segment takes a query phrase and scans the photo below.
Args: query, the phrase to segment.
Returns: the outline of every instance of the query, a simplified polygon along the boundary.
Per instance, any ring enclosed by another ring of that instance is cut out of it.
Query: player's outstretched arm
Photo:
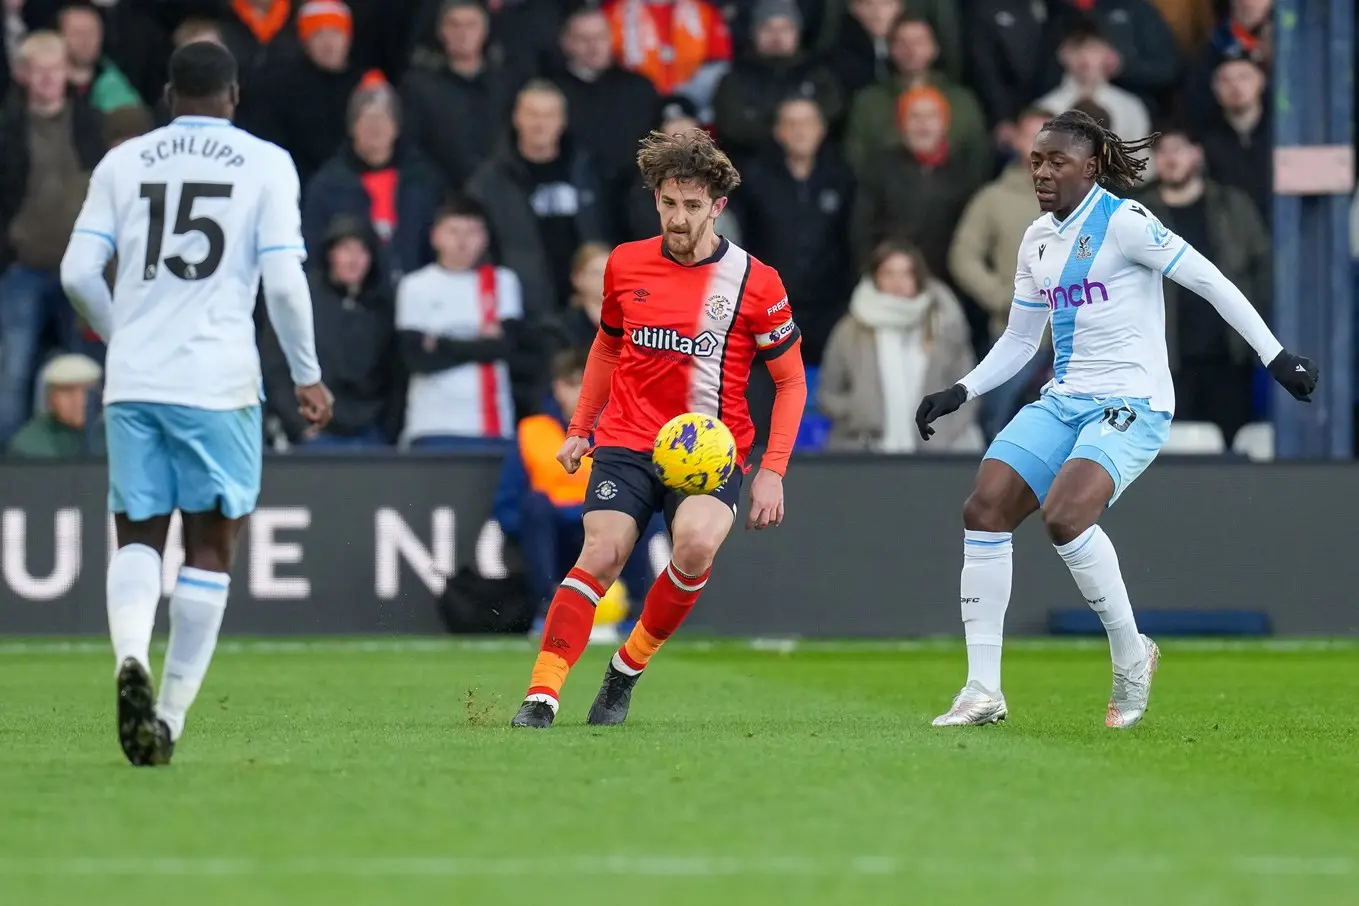
[[[1264,320],[1240,290],[1220,272],[1216,266],[1199,252],[1186,244],[1180,258],[1168,275],[1178,284],[1196,293],[1209,302],[1229,325],[1250,344],[1277,382],[1296,399],[1309,402],[1318,380],[1319,370],[1312,360],[1286,351]]]
[[[1112,223],[1120,248],[1129,259],[1163,274],[1208,301],[1228,324],[1241,335],[1268,367],[1271,374],[1296,400],[1308,401],[1318,379],[1318,369],[1313,361],[1286,351],[1245,295],[1204,256],[1137,205],[1129,205],[1119,211]]]
[[[769,439],[756,476],[751,485],[751,504],[746,528],[760,529],[781,524],[785,512],[782,480],[794,447],[804,411],[807,394],[805,370],[801,354],[801,340],[799,339],[775,357],[765,360],[775,387],[775,396],[770,419]]]
[[[928,440],[935,432],[929,423],[955,411],[968,401],[987,392],[1014,377],[1036,355],[1048,317],[1047,307],[1014,300],[1006,330],[979,364],[952,387],[929,394],[921,401],[916,414],[917,428],[923,440]]]

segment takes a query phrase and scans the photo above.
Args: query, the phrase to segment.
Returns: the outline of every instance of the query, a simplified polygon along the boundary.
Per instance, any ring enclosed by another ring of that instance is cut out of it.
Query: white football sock
[[[1066,545],[1057,545],[1056,549],[1068,566],[1075,581],[1090,607],[1098,614],[1108,635],[1114,668],[1126,673],[1146,659],[1146,650],[1138,630],[1128,594],[1122,577],[1116,552],[1109,538],[1096,524]]]
[[[227,601],[230,580],[227,574],[186,567],[181,568],[170,604],[170,636],[156,711],[169,726],[172,739],[178,739],[183,730],[185,718],[200,689],[214,652]]]
[[[966,530],[965,534],[964,561],[961,576],[961,609],[968,655],[968,682],[979,685],[995,696],[1001,692],[1001,658],[1004,616],[1008,607],[1012,582],[1012,533],[997,533]]]
[[[151,547],[140,544],[130,544],[118,549],[111,558],[107,572],[106,588],[109,629],[115,655],[115,671],[126,658],[133,657],[150,671],[149,650],[155,619],[161,596],[162,557]]]

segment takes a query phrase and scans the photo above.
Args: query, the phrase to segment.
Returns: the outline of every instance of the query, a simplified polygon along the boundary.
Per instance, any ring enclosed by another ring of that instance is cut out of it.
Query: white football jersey
[[[263,395],[253,316],[260,280],[260,256],[279,254],[306,259],[300,223],[300,184],[289,153],[218,118],[182,116],[166,126],[113,148],[96,168],[74,232],[98,236],[112,245],[118,258],[106,368],[105,402],[148,401],[224,410],[256,405]]]
[[[1026,232],[1018,255],[1014,303],[1023,307],[1048,309],[1054,349],[1054,378],[1046,389],[1062,394],[1096,397],[1146,398],[1153,410],[1174,413],[1174,391],[1166,347],[1163,277],[1172,275],[1189,246],[1142,205],[1117,197],[1096,185],[1065,222],[1048,213],[1033,222]]]

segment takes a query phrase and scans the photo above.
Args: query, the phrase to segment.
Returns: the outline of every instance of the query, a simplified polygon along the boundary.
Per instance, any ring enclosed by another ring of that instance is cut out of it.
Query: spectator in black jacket
[[[1260,67],[1248,58],[1223,61],[1214,73],[1213,90],[1219,106],[1203,136],[1203,141],[1208,173],[1217,182],[1242,189],[1250,196],[1267,224],[1271,222],[1273,193],[1272,118],[1269,105],[1265,103],[1266,78]]]
[[[269,63],[262,84],[287,87],[265,93],[249,109],[249,116],[237,119],[241,127],[284,148],[291,154],[304,185],[346,141],[345,118],[349,102],[362,74],[349,62],[354,24],[348,6],[338,0],[312,0],[301,8],[296,21],[303,51],[300,56]]]
[[[327,229],[324,248],[308,265],[308,278],[314,315],[317,355],[328,386],[335,396],[333,419],[322,433],[304,420],[293,403],[293,387],[287,364],[272,330],[265,335],[262,352],[267,393],[290,441],[304,449],[366,448],[393,444],[399,435],[403,404],[400,391],[403,381],[394,323],[394,299],[390,284],[380,273],[380,251],[376,236],[366,218],[341,215]]]
[[[302,220],[304,240],[312,254],[324,248],[324,236],[330,224],[340,213],[363,217],[371,222],[383,248],[383,269],[394,283],[433,260],[428,238],[442,193],[441,182],[419,153],[399,137],[398,96],[386,82],[378,78],[361,83],[351,102],[347,118],[351,139],[308,183],[303,197]]]
[[[299,47],[295,27],[295,18],[299,5],[286,0],[234,0],[220,4],[226,13],[222,20],[222,30],[224,42],[239,63],[243,100],[247,100],[245,87],[257,85],[256,77],[270,61],[298,55]]]
[[[436,167],[451,190],[460,190],[474,171],[491,155],[512,106],[516,90],[521,80],[512,70],[485,56],[489,25],[487,10],[474,0],[445,0],[439,19],[439,37],[444,56],[421,62],[408,72],[402,87],[407,135]]]
[[[841,25],[835,46],[828,53],[829,64],[847,98],[862,88],[891,75],[888,40],[893,25],[904,12],[903,0],[851,0],[848,14]]]
[[[101,116],[84,102],[67,96],[68,64],[65,45],[60,37],[49,30],[29,33],[18,49],[25,88],[12,94],[0,113],[0,301],[0,447],[28,418],[33,405],[33,377],[43,352],[43,338],[54,332],[59,346],[71,352],[78,349],[76,317],[60,286],[59,265],[84,198],[88,177],[104,152]]]
[[[614,59],[608,20],[598,9],[588,8],[577,12],[568,19],[560,41],[566,62],[552,77],[566,98],[569,134],[575,145],[589,152],[597,164],[609,196],[620,199],[636,180],[635,160],[639,141],[645,137],[656,121],[660,100],[652,83],[644,77],[618,66]]]
[[[591,241],[607,241],[613,236],[598,174],[589,156],[565,139],[566,105],[561,91],[551,82],[534,79],[520,91],[514,110],[511,142],[478,169],[468,182],[467,193],[486,209],[494,239],[500,251],[502,263],[518,274],[523,284],[525,317],[538,318],[560,311],[569,297],[571,260],[580,244]]]
[[[776,110],[781,101],[791,95],[814,99],[828,122],[837,122],[844,110],[844,100],[835,75],[802,52],[801,42],[802,20],[798,6],[791,0],[761,0],[754,10],[752,52],[739,59],[718,85],[713,104],[715,134],[722,147],[739,165],[757,155],[771,143]]]
[[[803,337],[803,357],[809,364],[818,365],[829,333],[844,311],[853,281],[848,226],[853,187],[850,173],[833,148],[825,144],[826,124],[819,108],[811,99],[792,98],[780,105],[775,130],[776,148],[743,171],[743,184],[734,198],[745,244],[750,253],[779,271],[790,290]]]
[[[1045,4],[1024,0],[973,0],[964,7],[968,39],[965,43],[970,83],[981,101],[996,147],[1009,148],[1014,138],[1016,117],[1046,88],[1047,59],[1034,52],[1034,48],[1051,45],[1052,23]]]

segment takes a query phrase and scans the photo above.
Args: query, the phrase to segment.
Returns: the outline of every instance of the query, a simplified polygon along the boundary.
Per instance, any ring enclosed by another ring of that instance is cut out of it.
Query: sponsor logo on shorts
[[[691,337],[671,328],[638,327],[632,329],[630,336],[632,344],[637,347],[664,352],[678,353],[685,356],[710,357],[718,350],[719,342],[713,332],[705,330],[696,337]]]
[[[596,489],[596,495],[599,499],[607,501],[616,497],[618,493],[617,485],[612,480],[605,480],[600,482]]]

